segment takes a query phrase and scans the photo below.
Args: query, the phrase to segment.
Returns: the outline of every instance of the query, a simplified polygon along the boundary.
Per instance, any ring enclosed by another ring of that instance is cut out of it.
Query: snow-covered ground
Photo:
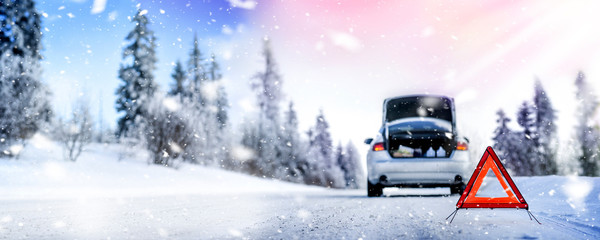
[[[237,238],[260,239],[272,238],[283,239],[392,239],[423,238],[446,239],[451,238],[474,239],[507,238],[536,239],[600,239],[600,178],[550,176],[546,177],[518,177],[514,180],[530,205],[532,212],[543,224],[531,221],[524,210],[502,209],[478,209],[460,210],[453,223],[449,224],[445,219],[454,209],[459,196],[447,196],[448,189],[386,189],[386,198],[367,198],[364,190],[333,190],[262,179],[216,169],[192,165],[182,165],[177,169],[148,165],[143,152],[116,145],[92,145],[76,163],[63,161],[60,147],[38,134],[25,149],[20,160],[0,160],[0,239],[176,239]]]

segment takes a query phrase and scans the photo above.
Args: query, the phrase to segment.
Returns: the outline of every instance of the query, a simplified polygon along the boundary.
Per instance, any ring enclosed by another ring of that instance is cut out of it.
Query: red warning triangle
[[[506,170],[491,147],[487,147],[487,148],[464,191],[457,203],[457,208],[513,208],[528,209],[528,205]],[[483,180],[491,168],[507,196],[505,197],[476,197]]]

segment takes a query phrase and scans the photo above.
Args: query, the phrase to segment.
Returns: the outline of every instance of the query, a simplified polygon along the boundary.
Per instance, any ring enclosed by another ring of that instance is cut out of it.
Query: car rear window
[[[419,96],[421,97],[406,97],[389,100],[387,103],[386,121],[389,122],[399,119],[413,117],[428,117],[446,120],[452,123],[452,112],[450,99],[443,97]]]

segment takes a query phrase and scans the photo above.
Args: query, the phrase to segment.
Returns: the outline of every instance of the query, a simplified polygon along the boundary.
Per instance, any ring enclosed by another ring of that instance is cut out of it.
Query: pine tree
[[[241,139],[241,145],[246,149],[252,150],[253,152],[252,156],[248,156],[244,159],[235,159],[240,161],[241,166],[241,170],[252,175],[258,176],[262,176],[261,163],[258,155],[259,155],[262,144],[259,140],[258,128],[257,123],[251,120],[245,119],[242,125],[241,130],[242,134]]]
[[[517,120],[518,124],[522,127],[523,131],[520,136],[518,148],[514,149],[519,153],[517,157],[521,167],[518,171],[516,171],[518,175],[530,176],[534,174],[539,171],[537,163],[539,162],[539,157],[536,150],[535,144],[533,140],[533,136],[535,135],[533,110],[531,105],[525,101],[518,110],[517,115]]]
[[[209,60],[207,76],[207,80],[213,81],[217,81],[221,79],[222,79],[222,75],[220,71],[220,67],[218,63],[214,54],[215,53],[212,53]]]
[[[184,93],[184,83],[186,78],[186,74],[180,61],[178,59],[171,75],[174,81],[171,86],[171,90],[169,91],[169,95],[172,96],[180,96],[180,98],[182,98]]]
[[[546,175],[557,174],[558,171],[556,161],[556,147],[557,143],[556,138],[557,137],[555,121],[556,119],[556,115],[551,103],[539,79],[535,82],[533,103],[535,113],[534,126],[536,130],[533,138],[540,162],[538,163],[540,171],[535,173],[537,176],[541,174]]]
[[[325,163],[326,159],[323,159],[323,155],[321,153],[320,146],[316,144],[315,137],[316,132],[313,127],[306,132],[309,142],[307,152],[307,162],[303,176],[304,176],[304,183],[309,185],[326,186],[328,181],[325,176],[326,167]]]
[[[221,166],[232,165],[228,156],[229,148],[229,134],[227,126],[228,126],[228,113],[229,105],[226,92],[221,80],[222,80],[222,76],[219,65],[214,54],[211,54],[206,74],[208,83],[212,85],[211,89],[216,91],[213,98],[206,98],[207,103],[209,106],[208,116],[213,124],[210,129],[210,133],[216,141],[214,146],[217,160],[221,162]]]
[[[222,130],[227,126],[228,120],[228,115],[229,103],[227,98],[227,94],[224,87],[222,83],[219,82],[222,79],[222,75],[220,72],[220,67],[216,60],[215,56],[216,55],[212,54],[210,59],[208,75],[210,80],[214,82],[218,82],[217,85],[217,89],[216,98],[214,102],[216,109],[216,117],[218,124],[219,129]]]
[[[205,165],[211,165],[215,163],[217,142],[215,143],[214,135],[211,131],[216,124],[214,119],[211,119],[208,107],[205,103],[205,99],[203,96],[203,89],[206,83],[206,69],[203,57],[199,47],[199,41],[195,34],[192,49],[189,54],[189,58],[187,62],[187,66],[186,79],[183,81],[188,84],[182,84],[183,89],[181,94],[182,104],[188,109],[185,114],[186,118],[193,120],[190,127],[195,133],[192,146],[188,148],[193,163],[199,163]]]
[[[22,0],[18,1],[4,1],[0,2],[0,12],[1,30],[0,37],[2,52],[21,57],[30,56],[36,61],[42,58],[40,51],[42,49],[41,40],[42,33],[41,31],[41,18],[35,7],[35,2],[32,0]]]
[[[578,122],[576,126],[576,137],[579,142],[580,151],[579,161],[581,165],[582,175],[587,176],[599,176],[598,167],[600,160],[600,156],[598,156],[598,151],[599,145],[598,140],[600,136],[597,126],[593,120],[595,116],[598,105],[598,100],[591,87],[585,80],[585,76],[583,72],[579,72],[575,82],[576,88],[576,95],[578,102],[576,114]]]
[[[40,16],[35,7],[35,3],[31,0],[24,0],[20,1],[5,1],[0,3],[0,98],[5,100],[0,109],[0,151],[5,155],[11,156],[19,154],[6,149],[14,144],[20,144],[39,130],[44,122],[48,122],[51,116],[51,110],[48,99],[49,93],[45,86],[41,83],[41,67],[39,62],[42,58],[40,52],[42,48],[41,41],[41,21]]]
[[[174,166],[178,160],[196,163],[197,158],[196,153],[191,150],[196,147],[195,137],[197,133],[194,128],[195,119],[189,117],[188,113],[195,110],[183,104],[179,107],[174,107],[164,104],[167,99],[164,99],[163,94],[157,93],[153,98],[149,100],[147,108],[147,117],[144,121],[144,142],[151,155],[151,161],[155,164],[167,166]]]
[[[502,109],[497,111],[498,118],[496,121],[498,125],[494,132],[494,137],[492,138],[494,142],[493,148],[498,154],[499,158],[503,160],[506,168],[512,170],[514,174],[518,175],[522,175],[523,164],[519,155],[519,151],[516,151],[515,147],[517,147],[519,143],[519,138],[518,134],[512,131],[508,126],[508,124],[511,120],[505,113]]]
[[[0,3],[0,49],[4,55],[4,53],[11,49],[12,43],[11,37],[13,32],[11,31],[13,24],[12,20],[15,13],[12,9],[13,6],[11,1],[8,1]]]
[[[15,1],[17,15],[15,19],[15,23],[21,31],[23,35],[21,39],[22,39],[22,45],[26,50],[23,49],[23,54],[30,54],[34,59],[34,61],[41,60],[42,58],[40,50],[42,50],[41,39],[42,32],[41,31],[41,22],[40,15],[37,11],[35,7],[35,2],[32,0],[22,0],[20,1]],[[20,55],[17,51],[13,51],[16,55]],[[18,50],[18,48],[14,48],[13,50]],[[15,39],[19,38],[17,35]]]
[[[355,145],[350,141],[346,145],[345,149],[344,160],[344,164],[346,171],[345,172],[346,187],[350,188],[355,189],[361,188],[362,185],[365,181],[364,171],[362,167],[361,160],[360,156],[358,155],[358,151]]]
[[[265,40],[263,54],[265,61],[265,70],[256,74],[252,79],[251,86],[256,95],[259,108],[256,130],[252,136],[244,136],[243,145],[256,151],[255,167],[249,167],[254,169],[253,174],[258,174],[273,178],[279,178],[282,176],[281,171],[281,159],[283,151],[281,144],[281,130],[279,114],[279,106],[281,99],[281,79],[279,75],[275,61],[271,52],[270,46],[267,40]]]
[[[362,168],[360,164],[360,158],[358,155],[357,150],[353,143],[349,141],[344,149],[344,147],[341,142],[337,145],[335,153],[335,160],[339,166],[342,171],[344,180],[343,183],[344,188],[356,189],[360,188],[360,183],[362,183],[364,179],[363,178]]]
[[[335,148],[335,151],[333,152],[334,156],[334,162],[335,162],[339,165],[342,172],[344,176],[344,180],[343,185],[346,189],[348,186],[348,182],[346,178],[346,177],[349,173],[350,170],[345,158],[346,152],[343,147],[343,146],[340,140]]]
[[[269,41],[265,39],[264,44],[263,55],[265,59],[265,67],[264,72],[257,73],[253,78],[252,87],[256,94],[258,99],[258,103],[262,117],[272,120],[274,122],[278,122],[280,112],[279,109],[279,105],[282,97],[281,86],[281,78],[278,72],[278,68],[272,53]]]
[[[202,89],[207,79],[206,74],[206,68],[204,64],[205,59],[203,57],[201,52],[199,48],[199,42],[196,34],[194,37],[193,47],[189,54],[188,67],[188,76],[190,80],[188,87],[189,89],[187,94],[189,98],[194,98],[195,100],[200,102],[200,106],[205,106],[205,99],[202,93]]]
[[[530,104],[526,101],[524,101],[519,109],[517,113],[517,123],[523,128],[523,132],[525,136],[525,138],[532,139],[532,134],[533,136],[534,132],[533,126],[534,128],[533,110]]]
[[[121,65],[119,72],[119,78],[123,81],[116,91],[118,97],[116,101],[116,111],[125,113],[118,121],[118,136],[127,136],[130,131],[136,126],[138,121],[142,120],[145,116],[148,102],[152,97],[157,87],[155,82],[153,73],[157,60],[155,56],[156,40],[153,32],[148,28],[149,22],[148,18],[139,10],[132,20],[136,25],[125,39],[132,42],[124,49],[123,56],[124,61],[130,59],[131,63],[125,65]]]
[[[283,174],[285,180],[295,182],[301,182],[306,171],[307,167],[307,162],[305,154],[305,145],[300,138],[300,134],[298,128],[298,123],[297,114],[293,107],[293,102],[290,102],[288,109],[284,114],[283,131],[281,142],[283,144],[282,151],[282,162],[281,164],[285,170]]]
[[[168,165],[175,159],[179,158],[184,161],[196,164],[200,163],[204,164],[212,162],[207,161],[208,155],[206,147],[207,137],[204,131],[207,123],[200,112],[203,108],[197,100],[192,97],[197,96],[188,90],[189,82],[186,86],[187,78],[187,74],[180,61],[177,61],[172,74],[174,82],[170,85],[169,96],[176,97],[176,103],[178,107],[175,109],[165,109],[159,101],[160,96],[155,96],[150,113],[152,119],[148,120],[146,126],[148,128],[146,136],[149,149],[154,156],[154,163]],[[164,99],[172,101],[174,99]]]
[[[228,111],[230,107],[226,92],[224,86],[220,85],[217,90],[217,98],[215,102],[215,104],[217,108],[216,116],[218,124],[219,129],[222,131],[228,126],[229,117],[228,116]]]
[[[345,183],[342,171],[337,161],[334,161],[333,149],[333,145],[330,133],[329,132],[329,125],[324,116],[322,110],[317,117],[316,125],[314,127],[314,134],[311,139],[311,144],[309,150],[309,171],[308,175],[313,177],[307,179],[314,181],[312,184],[318,183],[323,186],[338,188],[344,187]]]

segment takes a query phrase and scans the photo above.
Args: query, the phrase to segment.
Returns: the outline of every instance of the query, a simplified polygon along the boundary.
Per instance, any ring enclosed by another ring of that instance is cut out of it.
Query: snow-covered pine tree
[[[193,111],[190,107],[180,103],[175,97],[164,97],[162,93],[156,93],[152,99],[149,99],[147,107],[147,117],[144,121],[145,132],[143,133],[145,144],[151,155],[151,161],[155,164],[167,166],[176,166],[176,161],[186,161],[195,163],[195,153],[189,150],[195,146],[195,135],[197,134],[193,128],[195,120],[186,115],[188,112]]]
[[[41,22],[40,15],[36,10],[34,1],[30,0],[4,1],[0,3],[0,97],[6,101],[0,107],[0,156],[13,156],[19,153],[10,148],[18,149],[21,144],[38,130],[44,122],[48,122],[51,116],[51,110],[48,99],[49,92],[40,80],[41,70],[40,61],[42,57],[40,53],[41,47]]]
[[[195,35],[192,49],[189,54],[188,67],[187,71],[188,77],[188,85],[184,92],[185,100],[185,105],[189,106],[194,110],[189,113],[191,119],[195,119],[195,124],[193,128],[198,132],[197,136],[195,140],[195,147],[192,151],[196,152],[197,159],[199,163],[209,165],[217,164],[222,166],[222,158],[219,153],[222,151],[218,137],[217,132],[219,128],[216,116],[217,108],[213,106],[214,97],[209,97],[217,95],[208,91],[212,90],[206,86],[209,84],[207,76],[208,70],[206,62],[199,47],[199,41],[197,35]]]
[[[254,176],[262,176],[262,172],[260,160],[258,155],[260,151],[262,144],[258,139],[259,139],[258,127],[256,121],[248,119],[244,119],[244,121],[241,125],[241,130],[242,134],[240,143],[244,148],[252,151],[251,155],[247,156],[243,159],[233,159],[240,162],[240,170]]]
[[[226,90],[225,91],[225,87],[220,84],[217,89],[217,98],[215,102],[215,106],[217,107],[216,117],[218,124],[218,128],[222,131],[224,131],[228,125],[229,120],[228,113],[229,108],[230,108]]]
[[[598,140],[600,136],[597,125],[594,121],[598,104],[597,96],[595,95],[591,86],[586,82],[584,72],[579,72],[575,82],[576,90],[576,96],[578,104],[576,112],[577,125],[575,126],[576,137],[579,143],[581,154],[578,159],[581,165],[581,172],[583,176],[599,176],[600,174],[598,170],[599,168],[600,157],[598,153],[600,146]]]
[[[334,162],[335,162],[339,165],[342,172],[344,176],[344,181],[343,185],[346,189],[348,187],[348,183],[346,180],[346,176],[348,172],[348,166],[345,162],[345,156],[346,152],[340,140],[335,148],[335,151],[333,152]]]
[[[254,135],[250,136],[244,136],[243,143],[245,147],[255,150],[255,161],[256,167],[250,167],[257,171],[250,174],[257,174],[272,178],[276,178],[280,177],[282,151],[280,117],[279,105],[282,97],[281,88],[281,80],[268,40],[264,40],[264,44],[263,55],[265,59],[265,67],[264,72],[257,73],[252,79],[251,86],[257,98],[257,102],[259,107],[258,119],[256,121],[256,130]]]
[[[316,143],[315,138],[316,132],[314,128],[310,128],[306,133],[309,141],[307,152],[307,162],[304,174],[304,183],[309,185],[326,186],[327,180],[325,176],[326,167],[325,162],[326,161],[323,157],[319,148]]]
[[[535,175],[536,172],[539,172],[539,167],[537,163],[539,163],[539,157],[536,150],[535,144],[532,137],[535,133],[534,124],[534,115],[533,107],[526,101],[524,101],[519,109],[517,113],[517,123],[522,127],[523,131],[520,136],[519,143],[520,143],[516,149],[518,153],[518,161],[521,162],[521,168],[517,171],[517,175],[528,176]]]
[[[520,152],[515,149],[519,144],[520,139],[518,133],[513,132],[508,126],[508,124],[511,120],[505,113],[501,108],[496,113],[498,117],[496,121],[498,125],[494,131],[494,135],[492,139],[494,142],[493,146],[499,157],[504,163],[506,168],[511,170],[514,174],[518,174],[520,175],[523,170],[523,165],[519,156]]]
[[[223,130],[228,124],[228,114],[229,104],[226,92],[222,82],[220,82],[222,79],[222,75],[220,71],[220,67],[218,63],[214,54],[211,54],[208,70],[208,76],[211,82],[216,82],[217,87],[216,98],[213,102],[217,110],[216,115],[217,120],[219,125],[219,129]]]
[[[548,96],[539,79],[536,79],[534,89],[533,108],[535,112],[535,117],[534,121],[535,133],[533,139],[537,150],[539,162],[537,163],[539,171],[534,174],[536,175],[548,175],[557,174],[558,171],[556,161],[557,134],[556,124],[555,126],[556,115]]]
[[[360,161],[360,156],[359,158],[358,152],[354,144],[350,140],[344,148],[341,143],[337,146],[336,152],[338,164],[343,172],[345,181],[345,188],[357,189],[361,187],[360,183],[364,182],[364,175]]]
[[[350,185],[351,188],[364,188],[365,186],[364,184],[366,180],[365,171],[363,167],[362,161],[358,150],[352,141],[349,141],[346,145],[346,157],[348,162],[352,162],[354,165],[354,170],[352,182]]]
[[[116,104],[116,108],[117,112],[124,112],[123,116],[118,119],[118,136],[129,136],[140,120],[145,117],[147,104],[154,94],[156,90],[157,86],[155,82],[153,73],[157,60],[155,55],[156,41],[153,31],[148,28],[149,21],[143,11],[138,10],[137,14],[133,17],[132,22],[136,23],[134,28],[125,39],[132,42],[124,48],[123,55],[123,59],[131,62],[121,66],[119,70],[119,77],[122,81],[116,92],[117,97]]]
[[[279,107],[282,97],[282,93],[281,89],[282,81],[280,74],[279,74],[277,65],[273,56],[269,41],[265,38],[264,42],[263,55],[265,59],[265,67],[264,72],[260,72],[255,75],[251,84],[252,88],[257,96],[258,103],[262,117],[272,121],[278,123],[280,111],[279,112]]]
[[[3,1],[0,5],[0,48],[3,54],[8,48],[9,50],[12,42],[11,38],[12,18],[15,14],[12,10],[12,2],[9,1],[5,2]]]
[[[228,125],[228,113],[229,105],[225,88],[222,82],[222,76],[219,65],[214,54],[211,54],[206,72],[207,80],[211,86],[204,92],[213,91],[217,91],[208,95],[214,96],[206,99],[209,109],[208,116],[213,124],[210,130],[209,136],[210,135],[214,136],[215,142],[214,148],[216,161],[220,163],[221,167],[225,167],[229,168],[233,167],[229,154],[230,145],[229,141],[230,137]]]
[[[287,110],[284,115],[283,128],[284,128],[281,142],[283,145],[281,163],[285,170],[282,175],[284,180],[294,182],[302,182],[304,174],[307,168],[306,149],[305,143],[301,140],[298,128],[298,123],[297,114],[293,107],[293,102],[290,102]]]
[[[171,75],[174,81],[171,85],[171,89],[168,94],[171,96],[179,96],[180,99],[182,99],[184,95],[184,83],[186,78],[186,74],[180,61],[178,59]]]
[[[213,81],[218,81],[222,79],[222,75],[221,73],[220,66],[216,60],[216,57],[214,53],[212,53],[209,60],[208,65],[208,70],[206,74],[207,76],[207,80]]]
[[[187,93],[188,97],[193,98],[201,103],[199,106],[205,106],[205,99],[202,93],[202,88],[205,83],[206,79],[206,70],[205,61],[200,50],[197,35],[194,35],[193,47],[189,54],[188,67],[188,78],[189,76],[188,92]]]
[[[309,172],[307,175],[311,176],[315,180],[319,180],[322,186],[337,188],[341,188],[345,186],[344,175],[337,161],[335,161],[333,153],[333,145],[329,129],[329,125],[325,118],[322,109],[317,117],[316,125],[314,127],[314,134],[312,137],[311,144],[309,148]],[[313,180],[310,177],[309,180]]]

